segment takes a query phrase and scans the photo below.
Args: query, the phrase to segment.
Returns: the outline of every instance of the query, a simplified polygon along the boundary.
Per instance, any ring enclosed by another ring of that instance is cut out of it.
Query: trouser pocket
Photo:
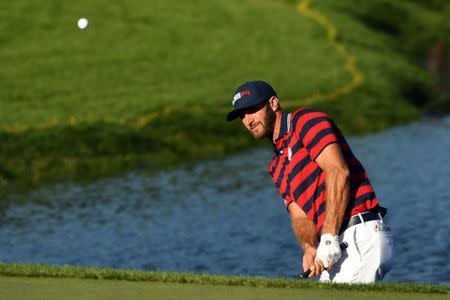
[[[390,229],[379,220],[375,220],[356,225],[355,240],[356,247],[359,253],[361,261],[361,282],[373,282],[381,280],[388,271],[392,268],[393,262],[393,241]]]
[[[378,239],[379,250],[380,260],[380,265],[378,273],[379,279],[381,280],[387,272],[391,270],[394,262],[393,256],[394,252],[394,242],[390,228],[382,223],[382,226],[373,228]]]

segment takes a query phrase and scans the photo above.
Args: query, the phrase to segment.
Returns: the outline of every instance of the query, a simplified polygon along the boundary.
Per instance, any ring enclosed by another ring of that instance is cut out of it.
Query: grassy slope
[[[335,295],[337,299],[346,299],[346,297],[381,297],[385,299],[395,299],[408,296],[412,299],[440,299],[448,298],[450,290],[448,286],[437,286],[424,284],[384,283],[369,285],[326,284],[307,280],[302,281],[294,279],[239,276],[225,276],[201,274],[135,271],[99,268],[89,268],[69,266],[58,266],[0,263],[0,290],[16,297],[35,294],[51,295],[57,297],[70,290],[69,296],[75,296],[84,295],[83,290],[89,290],[94,294],[104,295],[108,290],[114,286],[122,291],[113,293],[109,290],[109,295],[128,295],[133,296],[137,292],[139,297],[148,293],[174,293],[178,295],[195,293],[204,295],[213,293],[220,298],[228,297],[233,293],[233,298],[247,297],[251,294],[272,298],[275,291],[289,297],[304,295],[326,296]],[[141,284],[135,284],[130,282],[141,282]],[[41,279],[30,279],[38,277]],[[153,282],[159,284],[148,284]],[[265,289],[255,289],[256,287]]]
[[[0,173],[4,183],[22,181],[27,185],[53,179],[80,178],[110,174],[146,162],[146,168],[156,168],[176,162],[182,158],[202,158],[209,155],[218,155],[250,145],[249,137],[230,138],[238,135],[238,125],[229,126],[224,120],[225,110],[229,108],[233,89],[241,82],[249,79],[264,78],[274,83],[285,97],[294,97],[322,88],[332,88],[343,84],[348,78],[340,68],[343,59],[328,49],[326,40],[320,36],[320,28],[310,20],[301,17],[292,6],[276,1],[214,1],[199,0],[195,3],[174,1],[152,1],[135,0],[113,4],[106,1],[84,1],[80,3],[44,1],[38,4],[22,1],[2,3],[0,39],[8,43],[9,47],[0,49],[0,56],[4,62],[0,71],[0,129]],[[75,24],[77,16],[87,16],[92,22],[87,31],[76,30]],[[160,112],[165,107],[178,107],[182,110],[168,115]],[[316,80],[307,80],[316,69],[324,70]],[[316,38],[300,36],[302,31],[318,33]],[[199,111],[192,111],[193,105],[201,107]],[[299,55],[298,49],[306,49]]]
[[[2,70],[0,128],[13,128],[43,124],[54,120],[63,123],[73,116],[78,121],[113,120],[131,120],[165,106],[185,107],[192,104],[230,106],[232,93],[236,85],[250,78],[266,78],[283,92],[283,97],[296,97],[323,88],[329,89],[342,84],[348,79],[340,68],[341,58],[327,48],[327,41],[320,36],[320,28],[311,21],[301,17],[291,6],[279,1],[211,1],[202,0],[183,2],[173,0],[149,2],[141,0],[109,2],[104,0],[72,2],[67,0],[60,4],[47,0],[37,4],[20,0],[2,5],[3,23],[2,38],[9,46],[0,50],[0,56],[6,60]],[[91,20],[90,29],[83,31],[76,29],[77,16],[85,16]],[[307,80],[317,70],[325,70],[317,80]],[[303,36],[301,32],[316,33],[317,37]]]
[[[106,281],[90,280],[35,278],[8,278],[0,277],[0,288],[3,297],[11,300],[22,299],[36,300],[41,299],[49,300],[58,299],[106,299],[110,300],[123,299],[187,299],[232,299],[236,300],[243,299],[315,299],[319,298],[355,300],[362,299],[402,299],[415,300],[423,299],[427,300],[442,299],[448,299],[448,295],[436,294],[418,294],[391,292],[362,292],[335,290],[293,289],[240,287],[175,284],[147,282],[143,283],[120,281]]]
[[[28,186],[49,180],[82,179],[112,174],[131,168],[142,167],[151,170],[183,161],[227,154],[254,144],[237,124],[228,124],[223,120],[234,88],[244,80],[263,78],[275,85],[282,100],[300,99],[317,93],[330,91],[347,84],[351,78],[344,68],[344,60],[327,41],[323,28],[310,19],[298,13],[292,1],[234,0],[181,2],[173,0],[151,2],[140,0],[110,2],[103,0],[74,2],[45,0],[38,3],[21,0],[0,3],[0,41],[9,46],[0,48],[2,63],[0,77],[0,187],[19,182]],[[429,94],[430,80],[398,46],[398,38],[378,32],[362,23],[352,2],[321,1],[313,4],[313,8],[318,10],[335,24],[339,33],[339,38],[355,57],[365,79],[363,85],[352,93],[334,101],[315,103],[316,107],[330,113],[347,133],[361,133],[380,129],[415,118],[419,112],[407,93],[412,86],[422,88],[425,101]],[[443,17],[435,11],[416,10],[411,15],[425,16],[439,22]],[[91,20],[91,26],[83,32],[75,28],[78,16],[85,16]],[[358,3],[360,9],[368,8]]]

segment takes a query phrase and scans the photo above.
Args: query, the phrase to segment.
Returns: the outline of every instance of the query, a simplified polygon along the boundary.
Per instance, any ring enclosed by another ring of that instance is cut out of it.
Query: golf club
[[[309,269],[300,274],[298,279],[302,280],[307,279],[311,272],[311,269]],[[341,250],[343,250],[347,248],[348,247],[348,243],[346,242],[342,242],[340,245]]]

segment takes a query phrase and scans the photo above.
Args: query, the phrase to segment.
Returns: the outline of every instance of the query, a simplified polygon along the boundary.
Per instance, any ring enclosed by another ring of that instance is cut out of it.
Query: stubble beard
[[[273,134],[276,116],[275,112],[273,111],[269,105],[267,105],[264,117],[263,123],[258,126],[262,127],[260,131],[254,132],[256,131],[251,131],[251,132],[255,139],[263,139],[267,137],[268,138],[272,138]]]

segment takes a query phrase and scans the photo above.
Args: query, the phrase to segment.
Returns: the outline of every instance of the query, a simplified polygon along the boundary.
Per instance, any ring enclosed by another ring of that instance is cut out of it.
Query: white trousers
[[[393,249],[394,245],[391,233],[389,227],[383,224],[383,220],[375,220],[364,222],[350,227],[343,232],[339,237],[341,243],[346,242],[349,246],[342,251],[342,256],[334,266],[329,270],[322,273],[320,277],[320,281],[330,281],[336,283],[373,283],[382,280],[385,274],[391,269],[393,262]]]

